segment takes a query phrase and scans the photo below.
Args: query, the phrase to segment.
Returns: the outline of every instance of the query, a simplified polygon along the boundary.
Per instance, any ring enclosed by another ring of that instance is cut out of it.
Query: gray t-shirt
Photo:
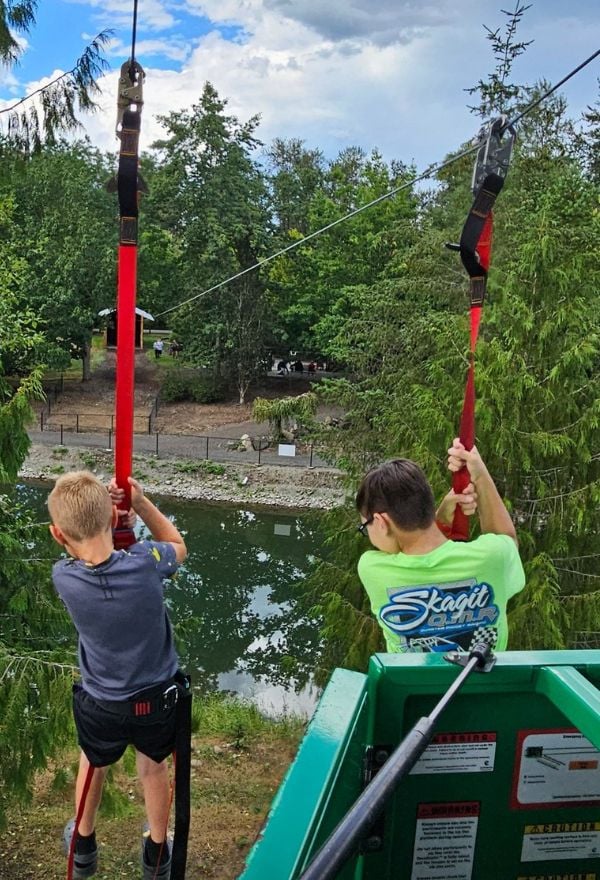
[[[177,670],[178,662],[173,643],[172,631],[163,596],[163,579],[172,576],[178,568],[174,549],[171,543],[144,541],[135,544],[126,550],[114,551],[104,563],[94,566],[75,559],[61,560],[54,565],[52,575],[55,588],[73,620],[79,636],[79,661],[83,687],[93,697],[100,700],[127,700],[137,692],[169,679]]]

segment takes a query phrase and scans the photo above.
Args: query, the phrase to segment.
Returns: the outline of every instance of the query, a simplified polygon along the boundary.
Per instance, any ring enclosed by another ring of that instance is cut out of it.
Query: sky
[[[515,0],[139,0],[136,57],[146,71],[141,147],[147,147],[162,134],[156,115],[192,106],[208,79],[228,103],[228,111],[244,121],[258,113],[262,119],[257,136],[267,145],[275,138],[300,138],[332,159],[344,147],[358,145],[368,152],[377,147],[387,161],[414,162],[420,171],[475,135],[480,123],[467,109],[469,99],[464,90],[486,76],[495,64],[484,28],[504,28],[507,19],[499,9],[514,9]],[[112,69],[101,79],[100,111],[83,118],[85,131],[95,145],[115,152],[116,90],[118,70],[130,53],[133,0],[39,0],[36,25],[24,40],[24,52],[17,68],[0,71],[0,108],[72,67],[92,36],[109,27],[114,33],[107,54]],[[534,0],[523,19],[518,38],[534,41],[515,65],[512,78],[519,83],[556,82],[600,47],[600,3],[596,0]],[[573,117],[599,98],[600,57],[563,88]]]

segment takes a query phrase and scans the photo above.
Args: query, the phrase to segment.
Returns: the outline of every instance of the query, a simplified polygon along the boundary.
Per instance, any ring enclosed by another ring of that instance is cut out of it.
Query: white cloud
[[[13,71],[5,68],[0,68],[0,89],[7,91],[15,96],[19,94],[21,87],[19,80],[15,76]],[[2,107],[15,102],[12,101],[2,101]]]
[[[190,51],[178,72],[147,66],[142,143],[145,147],[162,134],[154,116],[187,107],[197,100],[207,79],[213,83],[221,97],[229,100],[228,110],[244,120],[257,113],[262,115],[259,137],[268,144],[275,137],[299,137],[331,156],[352,143],[369,150],[378,146],[387,159],[415,160],[421,170],[476,133],[479,122],[465,109],[469,98],[463,91],[494,67],[489,47],[484,37],[482,21],[494,26],[503,23],[492,0],[483,0],[483,12],[473,0],[461,0],[458,19],[450,0],[424,0],[420,4],[394,0],[294,0],[187,0],[187,11],[212,20],[216,29],[198,36],[187,29]],[[542,74],[555,81],[573,65],[559,56],[566,21],[544,14],[523,26],[522,39],[536,38],[536,42],[516,66],[514,79],[532,82]],[[110,149],[116,149],[113,137],[116,100],[116,74],[103,78],[105,111],[85,123],[94,141]],[[573,64],[600,42],[588,20],[572,18],[569,23],[568,52]],[[219,29],[227,25],[240,27],[241,37],[227,40]],[[588,75],[588,104],[595,100],[594,78]],[[395,26],[394,11],[402,12],[402,24]],[[173,42],[173,53],[183,51],[180,39]],[[154,52],[161,41],[149,41],[150,51]],[[140,44],[139,60],[145,64]]]

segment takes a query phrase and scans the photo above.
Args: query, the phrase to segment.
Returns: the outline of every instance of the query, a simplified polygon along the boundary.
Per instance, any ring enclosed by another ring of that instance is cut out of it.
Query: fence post
[[[158,458],[159,454],[159,433],[157,430],[155,437],[156,438],[155,453]]]
[[[44,412],[42,409],[40,412],[40,431],[43,432],[44,430]]]
[[[61,422],[60,427],[60,445],[63,446],[65,446],[64,445],[63,438],[64,440],[63,433],[63,425]]]
[[[314,448],[312,443],[311,442],[310,449],[310,454],[309,469],[313,469],[313,450]]]
[[[111,430],[114,430],[114,414],[111,414],[111,424],[110,426]]]
[[[77,413],[76,416],[76,433],[79,433],[79,413]]]
[[[112,451],[112,436],[113,432],[111,427],[108,432],[108,449]]]
[[[261,442],[262,438],[260,436],[258,439],[258,466],[262,465],[261,464],[261,452],[262,446]]]
[[[50,396],[48,396],[47,400],[48,416],[51,414],[51,403]]]
[[[148,434],[150,435],[152,432],[152,412],[151,412],[148,418]]]
[[[207,436],[206,439],[206,452],[205,459],[208,460],[209,456],[209,436]]]

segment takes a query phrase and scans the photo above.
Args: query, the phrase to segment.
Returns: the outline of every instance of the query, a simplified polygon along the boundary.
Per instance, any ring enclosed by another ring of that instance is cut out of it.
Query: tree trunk
[[[86,342],[83,347],[82,366],[82,382],[88,382],[91,378],[91,346],[89,342]]]

